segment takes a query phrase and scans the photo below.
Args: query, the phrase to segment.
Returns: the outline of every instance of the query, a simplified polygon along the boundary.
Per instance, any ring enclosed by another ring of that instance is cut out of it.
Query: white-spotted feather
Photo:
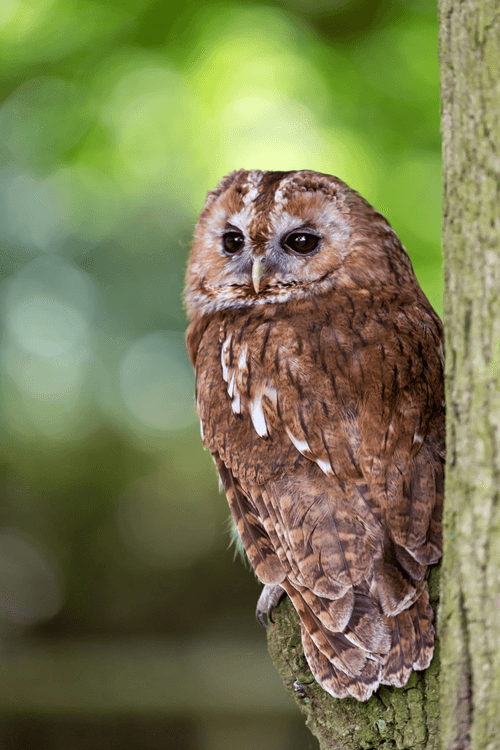
[[[229,374],[228,356],[229,348],[231,344],[232,336],[230,333],[229,335],[225,340],[222,346],[221,351],[221,362],[223,378],[226,383],[228,382]]]
[[[262,397],[259,396],[249,402],[250,413],[253,425],[257,433],[261,438],[267,435],[267,425],[262,407]]]

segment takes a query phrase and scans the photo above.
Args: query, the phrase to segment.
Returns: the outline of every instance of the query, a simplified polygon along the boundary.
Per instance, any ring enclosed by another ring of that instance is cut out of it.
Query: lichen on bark
[[[301,645],[299,619],[290,601],[287,597],[275,612],[268,630],[268,645],[270,654],[288,693],[295,701],[305,716],[307,726],[317,738],[322,750],[438,750],[439,694],[439,642],[429,669],[424,672],[413,672],[406,686],[400,689],[382,686],[367,702],[360,702],[352,698],[337,699],[330,696],[318,685],[308,668]],[[436,612],[439,587],[439,568],[434,568],[431,573],[429,584],[432,606]]]

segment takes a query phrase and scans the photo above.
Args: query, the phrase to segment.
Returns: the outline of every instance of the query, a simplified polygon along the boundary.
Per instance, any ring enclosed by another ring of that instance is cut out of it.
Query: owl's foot
[[[278,584],[266,584],[262,590],[256,608],[256,616],[260,624],[266,628],[268,627],[268,622],[273,622],[272,617],[272,611],[286,594],[285,590]],[[264,617],[265,614],[267,617],[267,623]]]

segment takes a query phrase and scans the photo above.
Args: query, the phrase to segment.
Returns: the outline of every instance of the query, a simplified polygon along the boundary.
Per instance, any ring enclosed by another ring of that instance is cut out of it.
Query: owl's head
[[[187,273],[186,300],[189,313],[207,314],[220,310],[278,303],[328,291],[335,287],[352,285],[369,289],[412,274],[411,263],[396,235],[384,217],[373,209],[361,196],[336,177],[311,171],[269,172],[240,170],[227,175],[208,196],[197,225]]]

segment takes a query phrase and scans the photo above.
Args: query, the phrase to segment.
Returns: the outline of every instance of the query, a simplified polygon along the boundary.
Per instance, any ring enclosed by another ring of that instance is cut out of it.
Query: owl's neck
[[[387,255],[381,255],[377,264],[373,264],[373,258],[363,258],[363,248],[360,248],[358,262],[345,263],[336,269],[331,269],[323,276],[307,282],[293,283],[264,287],[259,295],[255,295],[250,285],[215,287],[204,285],[188,291],[186,301],[190,319],[222,313],[243,310],[248,311],[255,310],[260,315],[268,308],[271,316],[275,314],[274,308],[290,305],[296,306],[310,299],[332,295],[352,294],[386,298],[398,294],[415,296],[415,277],[411,264],[405,250],[403,256],[388,259]]]

